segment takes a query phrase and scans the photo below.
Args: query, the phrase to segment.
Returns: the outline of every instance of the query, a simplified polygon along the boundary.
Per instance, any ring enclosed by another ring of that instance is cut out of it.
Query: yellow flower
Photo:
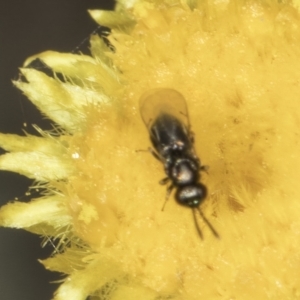
[[[298,253],[300,233],[300,191],[298,182],[300,177],[299,139],[300,53],[300,18],[297,3],[253,0],[209,1],[142,0],[138,1],[119,1],[116,12],[90,11],[96,21],[113,29],[109,39],[115,50],[111,51],[97,35],[91,38],[91,56],[45,52],[28,59],[25,66],[38,57],[55,72],[63,74],[63,81],[57,77],[51,78],[39,71],[28,68],[21,69],[27,82],[14,82],[44,114],[60,126],[56,132],[41,132],[41,137],[0,134],[0,146],[11,152],[0,157],[0,168],[20,173],[36,180],[37,185],[48,188],[45,195],[28,203],[15,202],[2,207],[0,213],[0,224],[4,226],[22,228],[59,241],[54,256],[43,261],[46,268],[62,272],[68,275],[53,299],[82,300],[91,295],[91,299],[300,299],[300,257]],[[163,165],[149,154],[137,151],[151,146],[148,133],[139,113],[139,99],[143,93],[154,88],[173,88],[183,94],[188,104],[190,120],[195,137],[195,148],[203,164],[209,166],[208,174],[203,174],[201,180],[208,188],[208,196],[201,209],[219,233],[221,239],[216,239],[200,217],[198,221],[203,231],[204,240],[199,239],[190,208],[179,206],[171,196],[162,212],[166,189],[157,183],[164,177]]]

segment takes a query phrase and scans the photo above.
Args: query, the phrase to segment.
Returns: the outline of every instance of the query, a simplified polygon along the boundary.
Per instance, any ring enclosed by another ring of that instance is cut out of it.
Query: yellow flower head
[[[97,36],[91,37],[91,56],[45,52],[28,59],[22,72],[27,82],[14,82],[44,114],[60,126],[55,132],[41,132],[41,137],[0,134],[0,146],[11,152],[0,157],[0,168],[20,173],[36,180],[38,185],[48,188],[46,194],[28,204],[15,202],[2,207],[0,214],[0,225],[21,228],[58,240],[54,256],[42,262],[48,268],[68,275],[53,299],[83,300],[90,295],[92,299],[114,300],[119,299],[181,299],[188,300],[213,299],[300,299],[300,257],[298,253],[300,233],[299,145],[300,43],[300,21],[296,3],[270,0],[187,1],[164,0],[120,1],[115,12],[89,11],[98,23],[113,28],[109,38],[113,51]],[[220,236],[219,240],[197,212],[194,220],[192,208],[178,205],[172,193],[163,210],[166,188],[157,183],[165,176],[162,163],[145,150],[151,146],[148,130],[141,117],[139,101],[143,94],[154,89],[164,89],[166,96],[172,99],[171,89],[182,94],[187,104],[195,150],[203,165],[209,166],[206,172],[201,172],[201,181],[208,189],[206,200],[201,205],[201,210]],[[51,78],[39,71],[25,67],[35,58],[39,58],[56,73],[63,73],[64,81],[55,76]],[[200,239],[195,222],[201,227],[204,239]]]

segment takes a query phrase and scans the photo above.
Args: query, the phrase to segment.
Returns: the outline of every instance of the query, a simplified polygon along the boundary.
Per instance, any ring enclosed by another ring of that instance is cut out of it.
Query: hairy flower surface
[[[67,277],[54,296],[55,300],[84,300],[90,295],[92,300],[161,299],[300,299],[300,217],[300,191],[298,182],[300,177],[299,107],[300,91],[300,18],[296,3],[271,0],[185,1],[165,0],[141,1],[119,1],[116,11],[89,11],[93,18],[100,24],[112,28],[109,47],[96,35],[91,37],[91,56],[60,53],[48,51],[29,58],[21,71],[26,80],[14,82],[44,114],[58,125],[51,133],[39,130],[41,137],[0,134],[0,146],[9,152],[0,157],[0,169],[17,172],[37,181],[35,186],[46,188],[45,195],[28,203],[12,202],[0,209],[0,224],[4,226],[22,228],[55,240],[57,245],[53,256],[42,262],[46,268],[65,273]],[[163,165],[150,154],[141,150],[150,146],[149,134],[139,114],[139,99],[144,92],[156,88],[174,88],[186,98],[197,153],[203,164],[209,166],[208,172],[202,174],[201,180],[208,188],[208,195],[201,209],[220,235],[220,239],[215,238],[200,216],[198,221],[203,231],[204,240],[199,239],[191,209],[178,205],[171,196],[162,212],[166,189],[157,183],[164,177]],[[50,77],[40,71],[26,67],[37,57],[54,71],[54,76]]]

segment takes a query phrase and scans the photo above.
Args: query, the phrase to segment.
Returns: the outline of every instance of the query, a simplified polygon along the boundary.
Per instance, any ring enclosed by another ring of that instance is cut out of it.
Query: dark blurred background
[[[88,16],[87,9],[114,9],[114,1],[110,0],[11,0],[7,1],[0,1],[0,132],[9,133],[14,133],[23,135],[24,123],[27,123],[26,131],[35,134],[31,124],[36,124],[44,129],[51,129],[49,121],[45,120],[34,106],[13,86],[11,81],[18,78],[18,69],[27,57],[46,50],[52,50],[64,52],[71,52],[80,47],[88,47],[87,38],[97,28],[97,24]],[[46,271],[37,260],[45,258],[54,250],[49,246],[42,249],[41,245],[42,239],[23,230],[0,228],[0,300],[50,300],[58,285],[52,282],[62,278],[60,274]],[[0,206],[18,197],[22,202],[30,199],[24,195],[32,181],[20,175],[1,171],[0,176]],[[0,147],[0,154],[4,153]]]

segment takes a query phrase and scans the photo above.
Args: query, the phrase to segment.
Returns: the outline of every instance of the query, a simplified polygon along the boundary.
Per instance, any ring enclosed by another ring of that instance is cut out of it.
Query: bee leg
[[[161,161],[161,159],[157,153],[151,148],[149,146],[148,150],[157,160]]]
[[[195,136],[194,132],[189,129],[189,136],[192,143],[193,145],[195,141],[194,135]]]
[[[202,171],[208,174],[210,173],[208,173],[209,167],[208,165],[204,165],[200,167],[200,171]]]
[[[163,179],[159,181],[159,184],[163,185],[167,184],[170,179],[168,178],[170,177],[167,177],[163,178]]]
[[[137,152],[150,152],[157,160],[161,161],[161,159],[158,155],[153,149],[149,147],[148,149],[144,149],[134,150]]]
[[[174,187],[172,183],[167,189],[165,201],[163,205],[162,210],[163,211],[165,207],[171,193]],[[169,178],[167,178],[168,180],[166,180],[166,177],[165,179],[161,180],[163,181],[163,180],[167,182],[169,180]]]

